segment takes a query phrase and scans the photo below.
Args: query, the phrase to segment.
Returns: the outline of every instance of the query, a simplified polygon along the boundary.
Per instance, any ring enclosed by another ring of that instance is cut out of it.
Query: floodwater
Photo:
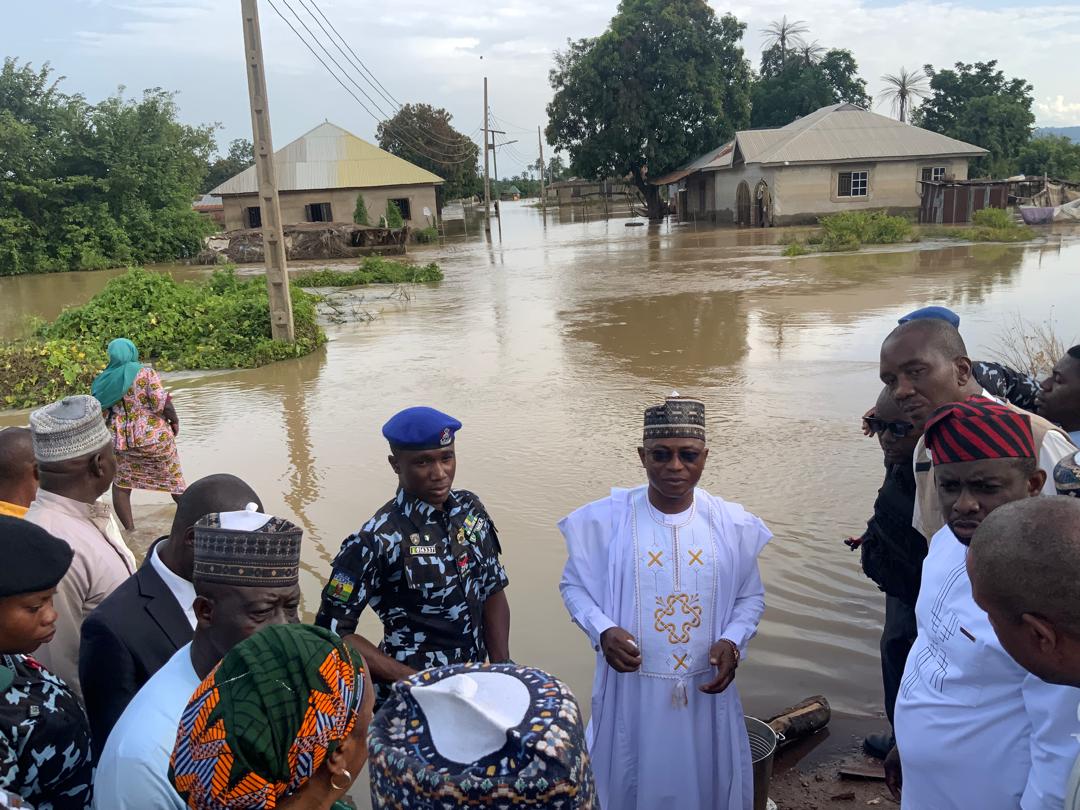
[[[443,283],[413,289],[411,300],[369,301],[379,319],[331,328],[329,345],[306,358],[259,369],[182,377],[171,382],[181,420],[180,451],[189,481],[212,472],[233,471],[253,484],[268,508],[305,526],[304,609],[311,616],[339,542],[393,495],[395,484],[379,427],[395,410],[423,402],[460,417],[458,485],[478,492],[498,524],[511,584],[512,656],[563,676],[587,706],[594,663],[588,641],[568,620],[557,587],[566,552],[554,523],[576,506],[643,479],[636,456],[642,409],[674,390],[705,400],[712,451],[702,486],[759,514],[776,535],[760,557],[769,606],[737,680],[748,711],[766,716],[811,694],[825,694],[839,717],[871,719],[882,711],[877,642],[884,602],[841,540],[862,530],[882,476],[880,452],[859,430],[859,415],[877,398],[877,349],[898,316],[918,306],[939,302],[957,309],[973,357],[988,360],[1005,324],[1018,315],[1039,322],[1052,318],[1065,341],[1078,337],[1071,315],[1080,309],[1080,231],[1055,231],[1030,246],[959,246],[784,259],[773,244],[778,232],[662,226],[625,227],[626,219],[580,221],[520,205],[505,204],[500,243],[471,238],[414,254],[418,260],[439,260],[447,276]],[[106,282],[109,272],[0,279],[0,335],[17,334],[26,315],[53,316],[64,305],[82,302]],[[165,517],[167,497],[136,493],[136,501]],[[0,424],[25,423],[25,413],[6,413]],[[371,615],[362,628],[379,637]]]

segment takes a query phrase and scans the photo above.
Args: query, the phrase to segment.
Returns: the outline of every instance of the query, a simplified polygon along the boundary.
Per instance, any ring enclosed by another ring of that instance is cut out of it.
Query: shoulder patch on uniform
[[[327,586],[326,593],[327,598],[343,603],[347,602],[354,592],[355,584],[355,580],[347,574],[339,570],[335,570]]]

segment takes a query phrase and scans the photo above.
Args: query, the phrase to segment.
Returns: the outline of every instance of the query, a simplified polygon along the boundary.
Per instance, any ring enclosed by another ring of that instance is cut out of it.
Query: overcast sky
[[[421,101],[448,108],[458,129],[470,135],[482,125],[482,76],[490,77],[490,107],[515,143],[499,151],[500,174],[515,173],[537,154],[536,126],[545,124],[545,107],[551,93],[547,78],[553,51],[573,39],[601,34],[615,10],[617,0],[415,0],[402,4],[357,0],[318,0],[319,6],[395,101]],[[2,54],[37,64],[48,61],[67,79],[62,87],[97,101],[124,85],[130,95],[153,85],[178,91],[182,118],[191,123],[220,122],[219,145],[250,134],[238,0],[43,0],[5,4],[0,39]],[[821,46],[851,48],[872,96],[881,93],[881,74],[931,63],[937,67],[996,58],[1007,75],[1024,77],[1034,85],[1036,124],[1046,126],[1080,125],[1080,83],[1070,59],[1080,51],[1080,3],[1070,0],[1031,5],[1015,0],[963,0],[959,2],[856,0],[821,0],[796,4],[770,0],[713,5],[718,13],[729,11],[748,24],[743,46],[756,67],[761,49],[761,28],[781,15],[804,20]],[[372,141],[376,120],[339,86],[271,9],[271,2],[289,16],[285,0],[260,0],[275,144],[278,148],[326,118]],[[324,41],[330,43],[305,11],[304,0],[286,0]],[[392,105],[363,84],[387,112]],[[376,116],[381,112],[364,99]]]

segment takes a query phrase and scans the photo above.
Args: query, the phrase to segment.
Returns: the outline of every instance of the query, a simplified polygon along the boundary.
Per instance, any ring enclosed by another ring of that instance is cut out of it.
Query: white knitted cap
[[[65,398],[33,411],[29,417],[35,458],[39,462],[57,462],[78,458],[100,450],[114,439],[105,422],[99,401],[90,395],[80,395]]]

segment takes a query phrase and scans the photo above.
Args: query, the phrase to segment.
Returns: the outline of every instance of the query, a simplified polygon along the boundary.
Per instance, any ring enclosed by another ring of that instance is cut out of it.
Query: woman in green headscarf
[[[133,342],[125,338],[116,338],[108,344],[109,365],[93,381],[91,391],[101,404],[106,419],[113,433],[117,462],[117,472],[112,488],[113,503],[117,516],[127,530],[134,529],[130,498],[132,489],[168,492],[177,501],[186,487],[179,460],[175,439],[179,429],[179,421],[170,396],[165,390],[157,373],[150,366],[139,363],[138,349]]]

